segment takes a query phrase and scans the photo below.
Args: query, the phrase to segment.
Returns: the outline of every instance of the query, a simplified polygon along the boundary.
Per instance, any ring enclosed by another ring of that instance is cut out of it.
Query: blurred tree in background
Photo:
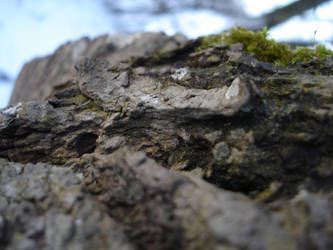
[[[138,16],[151,15],[157,16],[174,14],[188,10],[209,10],[220,14],[229,20],[232,25],[236,25],[243,26],[249,29],[258,30],[265,26],[269,29],[273,28],[287,21],[296,16],[302,15],[309,10],[314,9],[331,0],[302,0],[294,1],[286,5],[274,9],[267,13],[255,17],[248,15],[242,1],[232,0],[186,0],[182,1],[174,0],[167,1],[161,0],[153,0],[133,1],[129,0],[121,1],[105,0],[105,5],[110,12],[115,15],[134,15]],[[121,28],[124,32],[133,32],[131,25],[120,22]],[[296,43],[304,45],[311,45],[314,41],[303,41],[301,39]],[[177,21],[174,21],[173,24],[178,32],[181,32],[181,28],[177,26]],[[258,4],[255,0],[252,4]]]

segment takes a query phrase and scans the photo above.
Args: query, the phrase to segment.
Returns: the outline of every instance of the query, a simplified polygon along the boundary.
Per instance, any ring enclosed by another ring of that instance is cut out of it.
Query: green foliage
[[[222,42],[222,35],[220,34],[216,34],[218,35],[210,35],[203,37],[202,36],[202,41],[201,45],[197,48],[197,51],[200,51],[206,49],[215,45],[220,45]]]
[[[298,62],[308,62],[314,59],[322,60],[333,55],[333,51],[326,49],[324,45],[317,45],[315,49],[311,49],[304,47],[297,47],[296,50],[292,50],[289,45],[276,42],[274,39],[268,39],[268,29],[265,27],[261,30],[255,32],[242,27],[237,27],[231,29],[227,32],[221,34],[208,36],[202,38],[202,42],[198,50],[206,49],[206,48],[224,43],[231,44],[240,43],[243,45],[244,51],[254,56],[261,61],[270,62],[280,66],[284,66]]]
[[[314,48],[316,49],[311,49],[304,47],[297,47],[295,53],[294,51],[294,56],[291,62],[293,63],[298,62],[307,62],[312,60],[312,58],[316,58],[320,60],[324,59],[328,57],[333,56],[333,51],[332,51],[328,49],[323,45],[318,45]]]
[[[224,40],[229,44],[242,43],[245,51],[253,55],[260,60],[263,61],[275,63],[280,65],[284,65],[291,61],[291,57],[289,45],[285,44],[278,43],[272,39],[267,39],[268,31],[266,27],[261,30],[256,32],[248,30],[243,27],[238,27],[236,28],[232,28],[229,32],[224,34]]]

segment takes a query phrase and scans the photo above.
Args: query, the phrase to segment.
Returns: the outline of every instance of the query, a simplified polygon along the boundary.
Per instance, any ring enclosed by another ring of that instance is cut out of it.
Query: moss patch
[[[227,32],[221,34],[204,37],[203,36],[201,45],[196,50],[199,51],[209,47],[221,45],[225,43],[229,44],[242,43],[244,51],[254,56],[261,61],[270,62],[280,66],[285,66],[289,64],[293,64],[299,62],[305,63],[314,59],[317,60],[322,60],[333,55],[333,51],[326,49],[324,45],[318,45],[313,49],[302,47],[297,47],[296,50],[292,50],[289,45],[276,42],[274,39],[268,39],[268,29],[265,27],[261,30],[255,32],[242,27],[237,27],[231,29]]]

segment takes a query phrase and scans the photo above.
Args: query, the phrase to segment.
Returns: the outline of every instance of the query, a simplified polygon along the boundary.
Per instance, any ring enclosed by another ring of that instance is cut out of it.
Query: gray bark
[[[102,37],[93,41],[80,40],[63,46],[53,55],[39,59],[36,67],[36,60],[26,65],[17,83],[21,88],[32,89],[43,82],[45,88],[36,95],[16,97],[18,103],[0,111],[0,158],[0,195],[0,246],[5,249],[146,249],[303,249],[333,249],[332,215],[333,107],[332,57],[322,61],[316,59],[282,68],[268,62],[263,62],[244,52],[240,45],[212,44],[205,49],[201,49],[202,39],[187,41],[182,37],[168,37],[160,33],[145,33],[119,39]],[[82,55],[90,54],[93,58],[63,57],[58,54],[72,55],[79,47]],[[43,75],[53,69],[55,74]],[[67,73],[75,67],[73,75]]]

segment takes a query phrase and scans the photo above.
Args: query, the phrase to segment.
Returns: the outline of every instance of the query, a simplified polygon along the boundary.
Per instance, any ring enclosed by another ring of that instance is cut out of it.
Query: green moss
[[[244,50],[250,54],[254,55],[257,58],[262,61],[271,62],[280,65],[284,65],[288,63],[292,59],[292,55],[290,53],[290,49],[288,45],[284,44],[278,43],[272,39],[268,39],[268,30],[265,26],[263,29],[256,32],[248,30],[243,27],[236,27],[238,28],[233,28],[227,33],[223,35],[225,41],[229,44],[242,43]]]
[[[254,56],[261,61],[270,62],[280,66],[284,66],[298,62],[308,62],[313,59],[322,60],[333,55],[333,51],[326,49],[324,45],[318,45],[313,49],[302,47],[297,47],[296,50],[292,50],[289,45],[276,42],[274,39],[268,39],[268,29],[265,27],[261,30],[255,32],[242,27],[237,27],[231,29],[227,32],[221,34],[208,36],[202,38],[202,44],[196,49],[199,51],[207,48],[225,43],[229,44],[242,43],[244,51]]]
[[[221,45],[223,41],[223,37],[222,34],[218,34],[216,35],[212,35],[206,36],[201,38],[201,45],[195,50],[200,51],[206,49],[213,46],[220,45]]]
[[[333,51],[326,49],[327,48],[323,45],[318,45],[314,48],[316,49],[311,49],[304,47],[297,47],[295,53],[294,51],[294,56],[292,59],[292,61],[293,63],[298,62],[308,62],[312,60],[312,58],[316,58],[317,59],[322,60],[328,57],[333,56]]]
[[[320,177],[325,178],[329,178],[333,173],[333,160],[329,158],[324,157],[321,162],[320,165],[315,168],[316,174]]]

